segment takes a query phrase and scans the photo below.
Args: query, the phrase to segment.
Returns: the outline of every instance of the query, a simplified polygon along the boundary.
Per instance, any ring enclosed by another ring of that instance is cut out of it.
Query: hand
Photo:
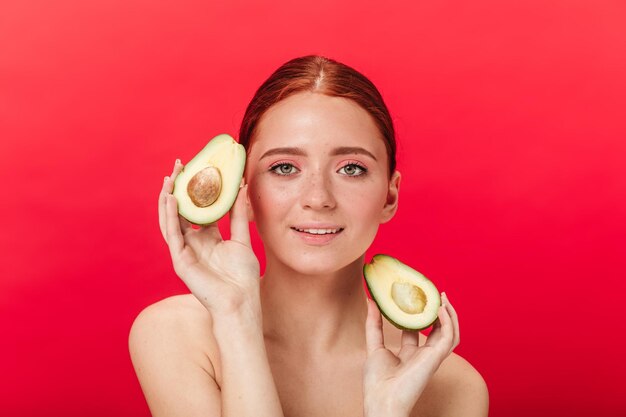
[[[197,299],[214,314],[226,315],[235,312],[247,303],[260,310],[259,290],[260,264],[251,247],[246,207],[247,186],[240,187],[236,200],[230,212],[231,240],[223,240],[216,222],[195,230],[191,223],[178,214],[177,201],[172,194],[175,179],[184,166],[177,160],[171,176],[165,178],[159,198],[159,220],[161,232],[169,248],[175,272],[184,282]]]
[[[365,415],[371,417],[381,415],[408,416],[432,376],[446,357],[458,346],[460,340],[457,314],[443,292],[441,306],[438,312],[438,318],[424,345],[419,347],[419,332],[402,331],[401,348],[397,356],[384,346],[381,315],[374,301],[368,299],[368,314],[366,324],[367,357],[364,369],[364,397]]]

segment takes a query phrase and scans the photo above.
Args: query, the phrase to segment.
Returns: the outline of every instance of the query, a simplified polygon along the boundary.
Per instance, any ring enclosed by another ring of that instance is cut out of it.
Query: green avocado
[[[415,331],[427,328],[436,321],[441,301],[439,292],[433,283],[419,272],[391,256],[382,254],[375,254],[370,262],[363,265],[363,273],[367,286],[372,297],[381,312],[393,325],[402,330]]]
[[[238,143],[228,134],[220,134],[211,139],[200,152],[189,161],[175,179],[173,193],[178,203],[178,213],[190,222],[200,226],[214,223],[226,214],[235,202],[243,176],[246,160],[246,153],[244,147]]]

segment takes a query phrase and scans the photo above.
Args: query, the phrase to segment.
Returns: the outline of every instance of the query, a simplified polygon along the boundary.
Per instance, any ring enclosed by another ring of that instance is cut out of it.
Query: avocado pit
[[[391,297],[396,305],[403,311],[408,314],[418,314],[423,312],[427,301],[427,297],[423,290],[417,286],[407,282],[396,281],[392,284],[391,291]]]
[[[209,206],[217,200],[220,194],[221,190],[222,181],[220,172],[218,168],[214,166],[209,166],[196,173],[189,181],[187,187],[187,192],[192,202],[198,207],[204,208]]]
[[[372,297],[382,314],[397,328],[408,331],[419,331],[432,325],[438,319],[438,312],[441,305],[441,298],[438,290],[432,281],[410,266],[391,256],[383,254],[375,254],[370,263],[363,264],[363,272],[367,287]]]

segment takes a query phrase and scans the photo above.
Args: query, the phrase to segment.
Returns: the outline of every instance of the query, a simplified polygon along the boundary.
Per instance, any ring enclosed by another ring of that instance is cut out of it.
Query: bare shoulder
[[[132,356],[139,353],[147,353],[151,350],[165,350],[194,360],[205,368],[214,377],[214,371],[208,355],[214,345],[213,335],[211,329],[212,324],[210,314],[192,294],[182,294],[168,297],[144,308],[135,319],[129,332],[129,349]]]
[[[146,400],[153,416],[168,415],[196,415],[195,411],[202,410],[207,415],[219,414],[219,386],[216,382],[214,369],[210,359],[210,353],[214,344],[212,333],[210,316],[207,310],[190,294],[169,297],[144,308],[135,319],[130,329],[128,341],[131,360]]]
[[[481,374],[465,359],[453,351],[443,362],[434,375],[419,399],[412,415],[423,417],[484,417],[488,416],[489,398],[487,386]],[[386,345],[396,354],[400,348],[401,331],[384,321],[383,326]],[[426,342],[427,336],[419,333],[419,344],[422,345]]]
[[[465,359],[453,351],[444,361],[436,372],[431,381],[420,398],[418,405],[423,405],[427,409],[432,411],[432,416],[487,417],[489,407],[489,395],[486,383],[481,374]]]

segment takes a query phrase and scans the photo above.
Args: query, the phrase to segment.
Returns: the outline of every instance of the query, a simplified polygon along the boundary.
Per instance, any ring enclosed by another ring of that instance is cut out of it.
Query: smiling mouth
[[[344,228],[328,229],[300,229],[295,227],[291,227],[293,230],[304,233],[312,235],[320,235],[337,234],[344,230]]]

